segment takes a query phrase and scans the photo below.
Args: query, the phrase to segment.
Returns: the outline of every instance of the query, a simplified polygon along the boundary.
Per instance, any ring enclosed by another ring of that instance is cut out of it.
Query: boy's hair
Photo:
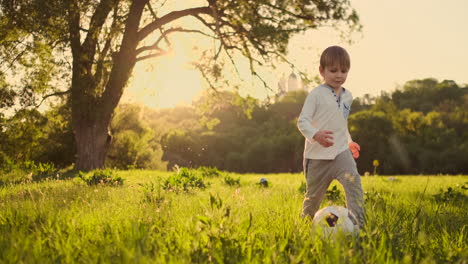
[[[339,46],[330,46],[323,51],[321,55],[320,62],[320,67],[324,69],[327,66],[333,66],[337,64],[343,69],[348,70],[350,69],[350,59],[349,55],[345,49]]]

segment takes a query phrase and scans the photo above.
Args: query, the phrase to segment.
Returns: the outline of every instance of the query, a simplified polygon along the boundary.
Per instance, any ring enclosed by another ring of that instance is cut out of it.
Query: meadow
[[[302,174],[206,174],[190,169],[190,181],[181,182],[176,173],[142,170],[112,171],[112,180],[94,179],[83,177],[64,178],[60,175],[40,181],[4,182],[0,185],[0,263],[468,263],[468,190],[468,176],[362,176],[365,193],[367,225],[357,236],[339,236],[332,239],[325,239],[313,233],[309,222],[299,217],[303,198],[304,178]],[[338,182],[333,182],[322,205],[345,205],[344,193]],[[268,178],[269,186],[265,187],[258,184],[260,178]]]

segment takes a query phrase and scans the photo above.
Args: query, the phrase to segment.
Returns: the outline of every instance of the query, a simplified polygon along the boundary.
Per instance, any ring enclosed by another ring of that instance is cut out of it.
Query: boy
[[[313,218],[321,203],[331,182],[335,179],[341,183],[345,191],[347,206],[358,221],[358,225],[362,228],[365,222],[363,195],[360,177],[354,159],[358,157],[360,148],[358,144],[352,141],[347,126],[347,119],[352,101],[351,92],[341,86],[346,80],[350,65],[350,59],[346,50],[338,46],[331,46],[324,50],[321,56],[319,71],[324,80],[324,84],[318,86],[308,94],[298,120],[298,128],[305,138],[304,161],[304,171],[306,178],[306,192],[301,216]]]

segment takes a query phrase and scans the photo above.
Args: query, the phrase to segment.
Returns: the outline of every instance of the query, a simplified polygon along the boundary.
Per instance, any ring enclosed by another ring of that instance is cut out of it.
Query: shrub
[[[203,166],[201,167],[200,167],[196,170],[204,177],[218,177],[222,174],[221,173],[216,167],[207,167]]]
[[[52,163],[37,163],[37,164],[33,161],[26,161],[23,163],[16,164],[10,160],[7,156],[0,154],[0,162],[5,162],[0,164],[0,170],[1,174],[0,179],[0,184],[17,183],[25,182],[36,181],[53,178],[57,176],[58,171]]]
[[[24,171],[29,172],[32,176],[32,180],[37,181],[42,180],[47,178],[51,178],[55,176],[58,170],[56,169],[54,164],[50,163],[39,163],[37,164],[33,161],[25,161],[21,166],[21,167]]]
[[[89,185],[109,185],[113,186],[118,185],[122,185],[124,180],[120,176],[116,176],[114,171],[109,169],[96,169],[98,170],[94,170],[87,173],[80,172],[80,178],[84,181]]]
[[[223,176],[223,179],[224,183],[230,186],[240,186],[240,177],[236,178],[231,177],[231,176],[227,174]]]
[[[207,185],[204,180],[203,176],[196,173],[196,171],[190,170],[188,168],[182,167],[178,172],[168,177],[165,181],[163,185],[163,189],[168,190],[176,191],[177,192],[181,191],[186,192],[190,191],[191,189],[198,188],[203,189],[207,187]]]
[[[438,194],[433,195],[433,197],[437,202],[442,203],[451,202],[455,202],[465,200],[467,199],[467,195],[464,193],[468,188],[468,182],[467,182],[462,185],[458,185],[455,187],[450,187],[445,191],[441,190]]]
[[[161,190],[161,187],[160,182],[156,183],[151,182],[147,183],[139,184],[142,188],[143,193],[145,202],[154,203],[159,206],[160,205],[164,202],[166,198]]]

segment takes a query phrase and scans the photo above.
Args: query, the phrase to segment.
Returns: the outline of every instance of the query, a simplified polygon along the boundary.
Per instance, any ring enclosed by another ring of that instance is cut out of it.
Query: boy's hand
[[[355,142],[350,142],[349,145],[349,147],[351,151],[354,158],[357,159],[359,157],[360,145]]]
[[[313,139],[317,141],[321,146],[325,147],[329,147],[333,145],[334,144],[333,141],[330,141],[334,138],[330,135],[334,133],[331,131],[324,130],[322,131],[318,131],[313,137]]]

